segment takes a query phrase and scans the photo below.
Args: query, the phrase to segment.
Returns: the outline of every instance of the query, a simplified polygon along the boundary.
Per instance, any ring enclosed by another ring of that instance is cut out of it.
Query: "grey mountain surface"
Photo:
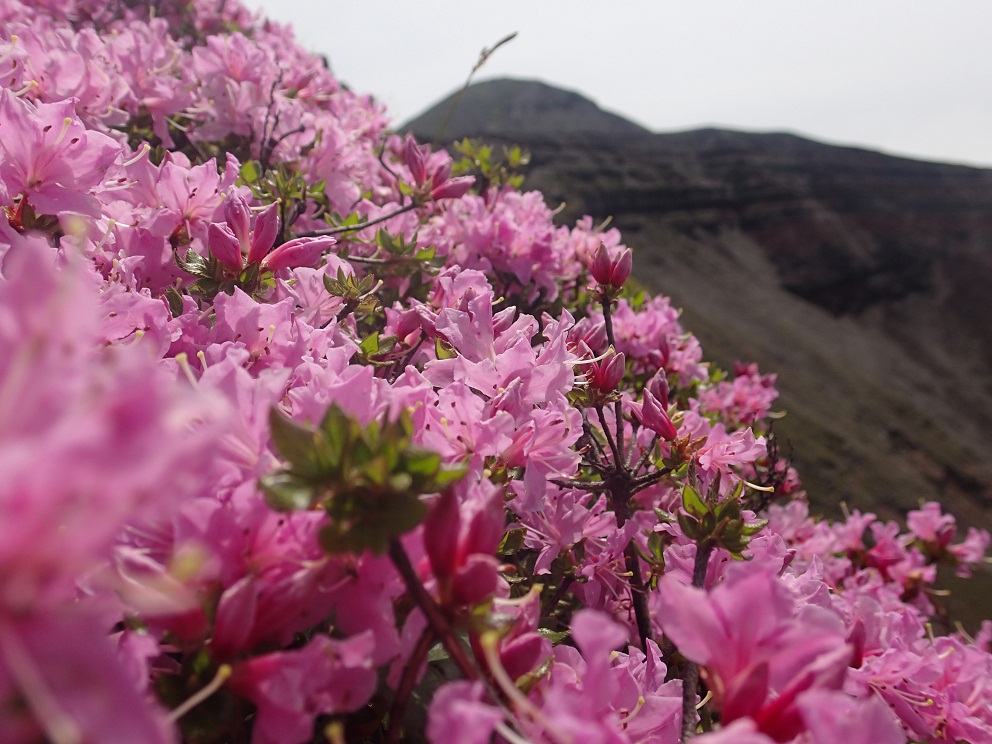
[[[635,255],[635,278],[652,291],[668,294],[683,311],[683,325],[700,338],[706,357],[728,369],[736,359],[758,362],[764,372],[777,372],[780,397],[776,407],[788,414],[774,425],[784,452],[791,451],[816,512],[837,515],[844,505],[888,517],[900,516],[926,499],[940,500],[966,526],[992,527],[992,207],[992,170],[918,161],[855,148],[827,145],[785,133],[757,134],[711,129],[657,135],[600,108],[580,95],[531,81],[498,80],[476,84],[440,103],[402,127],[424,140],[444,145],[463,137],[480,137],[493,144],[519,144],[532,154],[524,188],[541,190],[552,208],[565,203],[557,218],[564,225],[587,213],[597,221],[611,217]]]

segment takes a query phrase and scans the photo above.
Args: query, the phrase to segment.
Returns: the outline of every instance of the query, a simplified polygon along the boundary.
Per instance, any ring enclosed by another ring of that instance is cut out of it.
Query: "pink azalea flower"
[[[75,212],[91,215],[98,213],[98,203],[92,193],[105,179],[110,168],[121,153],[121,146],[106,135],[86,129],[75,115],[73,99],[57,103],[32,105],[3,90],[0,95],[0,179],[9,194],[22,196],[41,214],[57,215],[64,212]]]
[[[665,577],[660,585],[662,603],[659,620],[663,628],[685,656],[706,668],[706,680],[726,724],[747,716],[757,721],[759,730],[777,740],[786,741],[802,731],[803,725],[795,700],[800,693],[813,688],[838,689],[843,682],[852,651],[845,641],[839,618],[830,611],[807,605],[798,616],[794,614],[793,601],[784,586],[766,572],[738,572],[708,593]]]
[[[318,715],[354,711],[364,705],[375,690],[377,679],[370,655],[374,644],[374,634],[367,632],[341,641],[320,634],[298,650],[275,652],[249,659],[236,665],[229,685],[233,690],[251,700],[258,709],[252,740],[253,744],[302,744],[311,738],[315,719]]]

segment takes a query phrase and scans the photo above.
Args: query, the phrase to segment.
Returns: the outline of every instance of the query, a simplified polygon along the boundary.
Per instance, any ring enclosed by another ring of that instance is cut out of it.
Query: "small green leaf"
[[[369,336],[364,339],[359,345],[359,347],[366,357],[377,354],[379,350],[379,332],[375,331]]]
[[[274,510],[283,512],[306,509],[312,505],[314,494],[313,487],[290,474],[277,472],[265,476],[260,480],[259,484],[263,492],[266,504]]]
[[[742,531],[742,534],[749,537],[757,534],[768,524],[768,520],[761,520],[753,522],[744,523]]]
[[[247,184],[253,184],[257,182],[261,176],[261,168],[258,162],[252,160],[243,164],[240,171],[240,175],[243,181]]]
[[[540,627],[536,630],[541,636],[551,641],[554,646],[568,639],[571,635],[569,631],[554,631],[548,628]]]
[[[448,652],[444,647],[443,643],[439,642],[430,649],[427,657],[429,662],[437,662],[444,661],[450,658]]]
[[[435,338],[435,350],[437,359],[442,360],[455,358],[457,356],[457,352],[448,344],[439,337]]]
[[[703,515],[700,521],[700,537],[709,537],[715,532],[716,526],[716,521],[712,512],[708,512]]]
[[[514,528],[508,530],[504,535],[497,550],[499,555],[509,556],[514,554],[523,548],[525,535],[526,531],[522,528]]]
[[[407,453],[406,468],[412,474],[429,478],[435,475],[439,470],[442,460],[441,455],[431,451],[411,448]]]
[[[292,420],[274,406],[270,411],[269,418],[271,436],[278,452],[288,462],[295,473],[307,479],[319,480],[324,471],[319,444],[321,434]]]
[[[696,541],[703,537],[700,527],[699,521],[693,517],[689,516],[686,512],[680,510],[677,514],[677,521],[684,535],[690,539]]]
[[[452,467],[448,466],[440,470],[434,475],[433,482],[434,487],[438,490],[459,480],[467,473],[467,466]]]
[[[651,555],[656,561],[663,562],[664,558],[665,542],[664,536],[658,532],[651,532],[648,537],[647,546]]]
[[[683,496],[682,500],[684,510],[693,516],[701,519],[704,515],[711,514],[711,510],[701,499],[698,493],[690,486],[686,484],[683,489]]]
[[[165,298],[168,304],[171,314],[173,318],[179,317],[183,313],[184,307],[183,295],[174,287],[170,287],[165,290]]]

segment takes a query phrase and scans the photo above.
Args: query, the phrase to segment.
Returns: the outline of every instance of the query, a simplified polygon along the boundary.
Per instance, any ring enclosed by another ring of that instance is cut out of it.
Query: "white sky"
[[[294,27],[298,39],[306,48],[328,55],[335,74],[357,92],[369,93],[387,105],[395,123],[412,117],[461,86],[482,50],[515,30],[518,38],[496,51],[475,78],[510,77],[534,79],[581,92],[603,107],[659,132],[714,126],[751,131],[790,131],[827,142],[858,145],[918,158],[992,166],[992,3],[987,0],[598,0],[505,0],[483,4],[466,0],[352,0],[244,0],[245,4]]]

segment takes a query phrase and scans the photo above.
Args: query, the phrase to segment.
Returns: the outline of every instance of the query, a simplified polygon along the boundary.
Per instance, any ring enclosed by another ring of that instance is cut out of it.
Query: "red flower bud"
[[[449,198],[459,198],[469,191],[475,180],[473,176],[462,176],[447,180],[434,188],[431,192],[432,199],[437,200]]]
[[[225,225],[219,225],[211,222],[208,227],[208,240],[210,253],[223,265],[236,273],[240,273],[243,267],[243,261],[239,243],[233,232]]]
[[[412,136],[408,136],[404,143],[403,156],[407,166],[410,171],[416,185],[422,185],[427,181],[426,164],[426,160],[424,151],[416,142]]]
[[[647,388],[659,402],[662,409],[667,409],[669,404],[669,393],[670,391],[667,379],[663,372],[658,372],[649,382]]]
[[[589,267],[590,272],[594,280],[601,285],[609,285],[611,274],[611,258],[605,244],[600,243],[593,255]]]
[[[287,242],[280,246],[270,253],[260,262],[262,268],[271,271],[275,271],[286,268],[305,266],[313,266],[326,249],[335,243],[337,239],[329,237],[302,237]]]
[[[225,219],[229,228],[237,239],[245,253],[249,244],[250,230],[250,209],[246,200],[240,194],[234,193],[229,196],[225,203]]]
[[[625,358],[623,352],[611,355],[601,363],[593,362],[592,366],[591,379],[593,386],[602,393],[609,393],[616,389],[624,374],[625,368]]]
[[[247,257],[248,263],[260,263],[273,246],[279,230],[280,224],[278,209],[279,203],[273,202],[260,213],[256,218],[255,224]]]
[[[649,429],[668,441],[674,441],[677,437],[677,430],[655,396],[649,390],[645,388],[642,406],[633,408],[635,415],[644,427]]]
[[[632,254],[629,248],[624,248],[614,260],[611,267],[610,285],[617,288],[622,287],[629,277],[632,270]]]
[[[424,543],[433,573],[438,580],[443,582],[453,576],[457,566],[460,529],[460,515],[459,500],[453,490],[449,488],[441,493],[434,502],[424,522]]]
[[[632,255],[629,249],[625,248],[616,255],[612,257],[605,244],[601,243],[593,255],[588,268],[593,278],[599,285],[620,289],[629,277],[632,269]]]

